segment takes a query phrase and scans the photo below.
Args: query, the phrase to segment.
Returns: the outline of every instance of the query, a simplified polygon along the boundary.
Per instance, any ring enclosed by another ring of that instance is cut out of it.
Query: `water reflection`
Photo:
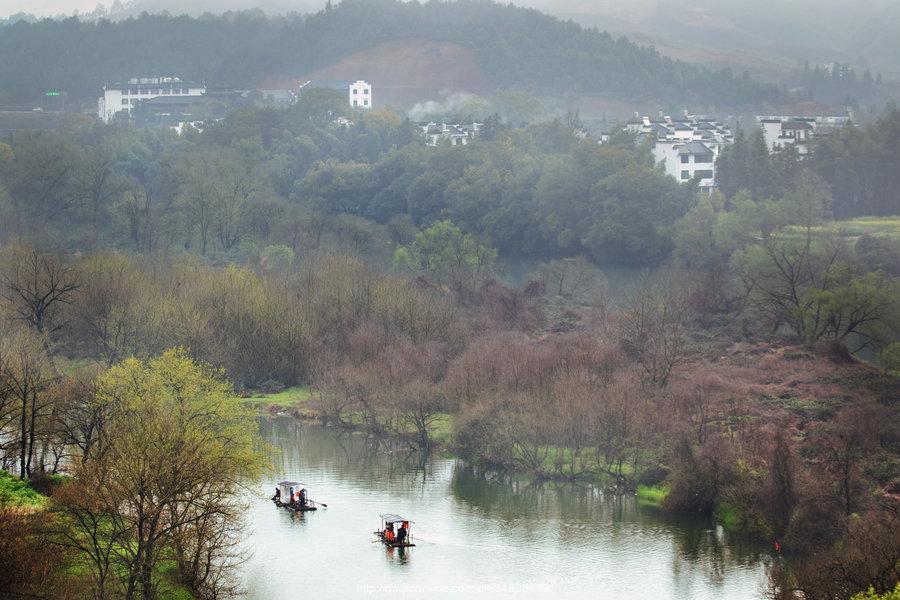
[[[590,486],[539,484],[520,478],[486,472],[449,458],[422,456],[354,434],[332,431],[286,419],[262,420],[260,430],[273,449],[274,477],[306,482],[311,498],[326,502],[330,508],[304,514],[278,510],[261,495],[251,505],[248,545],[256,551],[245,572],[250,598],[270,600],[296,595],[297,590],[314,591],[319,598],[341,598],[370,595],[370,584],[412,585],[408,597],[422,597],[424,586],[441,586],[440,597],[523,597],[710,598],[759,598],[765,568],[758,547],[730,537],[707,521],[676,518],[636,504],[633,498],[607,495]],[[396,512],[414,520],[414,548],[388,548],[372,541],[382,512]],[[301,565],[282,561],[277,549],[305,557]],[[474,582],[480,590],[460,591]],[[260,490],[271,487],[269,481],[260,483]]]
[[[412,554],[412,550],[405,547],[393,548],[395,547],[384,546],[387,559],[392,566],[399,567],[406,567],[409,565]]]

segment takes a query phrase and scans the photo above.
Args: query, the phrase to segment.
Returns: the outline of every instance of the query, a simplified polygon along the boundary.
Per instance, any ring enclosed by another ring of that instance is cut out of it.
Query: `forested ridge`
[[[725,72],[713,72],[662,57],[656,51],[528,9],[477,0],[420,3],[395,0],[344,0],[314,14],[268,18],[260,12],[243,12],[197,18],[146,14],[121,21],[82,21],[75,17],[62,20],[20,21],[0,29],[0,56],[28,58],[24,60],[3,60],[0,69],[0,103],[29,103],[46,90],[65,90],[75,98],[94,98],[104,83],[155,74],[169,74],[202,81],[213,87],[242,88],[253,87],[268,76],[301,76],[385,40],[422,38],[459,43],[475,51],[478,62],[496,88],[522,90],[549,97],[570,93],[600,94],[623,100],[646,100],[683,105],[735,107],[781,100],[780,89]]]

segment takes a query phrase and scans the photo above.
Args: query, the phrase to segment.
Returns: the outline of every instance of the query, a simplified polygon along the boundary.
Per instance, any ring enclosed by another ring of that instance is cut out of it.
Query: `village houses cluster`
[[[734,142],[734,135],[731,129],[721,122],[711,117],[691,115],[686,110],[682,117],[677,118],[661,115],[655,118],[636,116],[625,124],[622,130],[635,135],[637,143],[648,142],[656,164],[661,166],[668,175],[683,183],[696,179],[700,190],[710,191],[716,187],[716,162],[723,149]],[[790,145],[796,146],[798,155],[802,158],[809,154],[811,141],[818,135],[823,135],[850,122],[853,117],[848,116],[757,116],[755,119],[762,131],[766,146],[770,154]],[[610,135],[604,134],[600,140],[601,144],[608,141]]]
[[[261,102],[271,105],[286,105],[294,103],[307,89],[321,87],[347,91],[348,106],[364,111],[374,107],[373,85],[366,81],[305,81],[295,89],[247,90],[209,90],[204,83],[185,81],[178,77],[158,76],[129,79],[126,83],[105,84],[98,102],[98,117],[105,122],[125,118],[133,119],[136,109],[140,108],[144,119],[150,118],[150,123],[168,125],[180,133],[186,124],[202,126],[197,113],[202,113],[201,103],[210,99],[232,107],[249,102]],[[710,191],[716,187],[716,161],[724,148],[734,142],[734,134],[730,128],[715,118],[688,114],[686,110],[682,116],[673,118],[662,114],[654,118],[637,115],[625,123],[623,130],[634,135],[638,143],[649,142],[655,162],[670,176],[683,183],[696,180],[700,190]],[[807,155],[813,138],[852,120],[849,116],[759,116],[755,118],[761,128],[768,151],[773,152],[792,144],[801,158]],[[418,124],[418,130],[426,145],[430,147],[446,144],[453,146],[467,145],[482,133],[484,124],[475,122],[470,124],[427,122]],[[608,142],[609,134],[600,136],[600,144]]]
[[[714,119],[686,114],[681,118],[675,119],[666,115],[653,120],[648,117],[636,118],[627,122],[624,130],[634,134],[639,142],[648,139],[653,143],[651,148],[655,161],[665,169],[666,173],[681,182],[686,182],[698,177],[700,189],[712,189],[715,185],[715,162],[722,148],[733,143],[733,134],[729,128]]]
[[[467,125],[428,122],[419,125],[420,133],[425,140],[427,146],[436,147],[444,140],[452,146],[466,145],[471,141],[480,135],[483,129],[483,124],[477,122]]]

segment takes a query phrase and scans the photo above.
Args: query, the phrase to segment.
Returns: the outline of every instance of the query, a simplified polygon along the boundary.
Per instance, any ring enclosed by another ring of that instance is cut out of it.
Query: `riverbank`
[[[264,411],[275,414],[282,413],[295,413],[295,417],[316,419],[315,412],[311,404],[312,393],[308,385],[290,387],[274,392],[248,391],[243,394],[239,394],[236,398],[246,405]]]
[[[42,493],[28,480],[22,480],[0,469],[0,531],[5,539],[0,540],[0,563],[6,562],[15,557],[5,556],[5,552],[14,551],[19,557],[42,554],[48,551],[45,542],[54,542],[56,535],[65,538],[74,536],[65,520],[52,512],[54,490],[69,483],[73,478],[62,475],[50,475],[40,484],[48,486],[47,493]],[[62,584],[69,587],[77,597],[78,581],[89,572],[88,558],[71,550],[71,542],[73,538],[62,541],[66,550],[56,549],[53,557],[62,563],[59,570],[68,581]],[[175,561],[161,561],[156,570],[156,580],[159,600],[195,600],[188,588],[178,582]],[[31,531],[31,535],[23,539],[16,539],[12,532],[21,532],[23,527]]]
[[[741,343],[693,357],[678,368],[677,375],[684,383],[654,398],[608,396],[608,404],[565,405],[573,396],[561,396],[552,409],[536,402],[521,409],[512,403],[486,402],[480,411],[467,407],[432,420],[428,431],[435,448],[497,472],[515,473],[531,481],[550,481],[585,484],[615,494],[635,495],[639,503],[673,513],[708,515],[726,530],[770,541],[777,538],[788,551],[805,552],[807,535],[787,530],[774,519],[768,499],[779,488],[790,498],[797,493],[795,479],[779,480],[772,464],[782,460],[791,469],[801,469],[808,457],[841,443],[840,431],[849,430],[858,436],[866,434],[858,425],[863,415],[876,414],[889,421],[899,380],[871,366],[821,347]],[[264,411],[318,420],[317,407],[310,390],[301,387],[273,395],[259,395],[252,401]],[[639,434],[642,426],[649,428],[661,409],[675,417],[694,410],[699,417],[685,421],[685,430],[674,431],[682,441]],[[552,443],[557,440],[540,432],[560,422],[558,442],[566,442],[573,431],[585,445],[577,450]],[[342,411],[341,427],[374,432],[352,408]],[[891,490],[896,472],[886,468],[866,470],[882,490]],[[600,429],[584,428],[581,416],[597,410],[613,411],[596,420]],[[789,507],[798,532],[808,518],[802,505],[796,503]],[[380,428],[376,433],[388,439],[402,439],[414,432]],[[728,441],[709,438],[713,431],[726,432]],[[865,467],[868,459],[854,457],[852,468]],[[823,482],[821,494],[832,494],[837,487]],[[827,461],[825,473],[832,473],[842,465]],[[377,418],[386,420],[392,408],[387,404]],[[633,429],[622,432],[611,425],[619,422]],[[764,448],[758,445],[759,439],[776,440]],[[607,444],[601,453],[597,442]],[[780,443],[775,432],[783,432]]]
[[[645,496],[641,500],[649,504],[651,500],[661,508],[665,488],[657,486],[622,486],[623,480],[633,474],[632,465],[625,463],[619,466],[616,473],[589,468],[588,464],[601,464],[596,448],[585,448],[576,453],[572,449],[555,447],[540,448],[541,459],[534,468],[529,469],[507,465],[494,465],[501,470],[527,477],[532,481],[570,483],[579,483],[596,487],[613,493],[631,494],[640,489]],[[323,422],[316,406],[314,394],[308,386],[295,386],[274,393],[256,392],[237,398],[242,402],[269,416],[288,416],[305,422]],[[455,415],[448,413],[439,413],[429,421],[428,434],[431,451],[457,458],[463,458],[454,448],[454,433],[457,422]],[[383,424],[378,433],[387,440],[402,442],[411,440],[418,432],[408,423],[395,424]],[[353,411],[342,412],[340,424],[326,423],[347,430],[371,433],[360,413]],[[515,460],[524,460],[523,456],[517,456]]]
[[[310,387],[305,385],[290,387],[274,392],[253,391],[235,398],[246,405],[255,408],[262,413],[273,415],[288,415],[303,421],[321,421],[321,417],[315,405],[315,397]],[[453,414],[439,413],[430,419],[428,431],[432,451],[446,451],[451,444],[454,421]],[[360,413],[353,411],[346,411],[342,413],[341,427],[355,430],[366,431],[365,422]],[[383,431],[388,433],[388,437],[404,437],[416,434],[416,430],[411,424],[403,423],[402,424],[384,427]]]

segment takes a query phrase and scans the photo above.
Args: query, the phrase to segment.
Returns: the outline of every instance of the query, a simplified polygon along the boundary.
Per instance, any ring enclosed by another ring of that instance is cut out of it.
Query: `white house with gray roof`
[[[657,164],[662,166],[666,173],[681,183],[689,182],[696,177],[699,178],[699,186],[704,189],[712,189],[715,185],[715,164],[721,145],[708,145],[700,141],[658,140],[651,150]]]
[[[652,143],[651,150],[656,163],[662,167],[666,173],[681,183],[686,183],[698,177],[700,188],[709,191],[715,187],[715,162],[722,148],[733,143],[733,135],[730,129],[713,118],[686,114],[682,117],[674,119],[668,116],[661,116],[655,119],[647,117],[637,117],[626,124],[625,130],[636,134],[638,142],[648,141]]]
[[[799,155],[803,157],[809,154],[812,140],[817,136],[844,125],[852,121],[850,116],[777,116],[756,116],[757,120],[761,126],[767,147],[770,153],[789,145],[795,146]]]

